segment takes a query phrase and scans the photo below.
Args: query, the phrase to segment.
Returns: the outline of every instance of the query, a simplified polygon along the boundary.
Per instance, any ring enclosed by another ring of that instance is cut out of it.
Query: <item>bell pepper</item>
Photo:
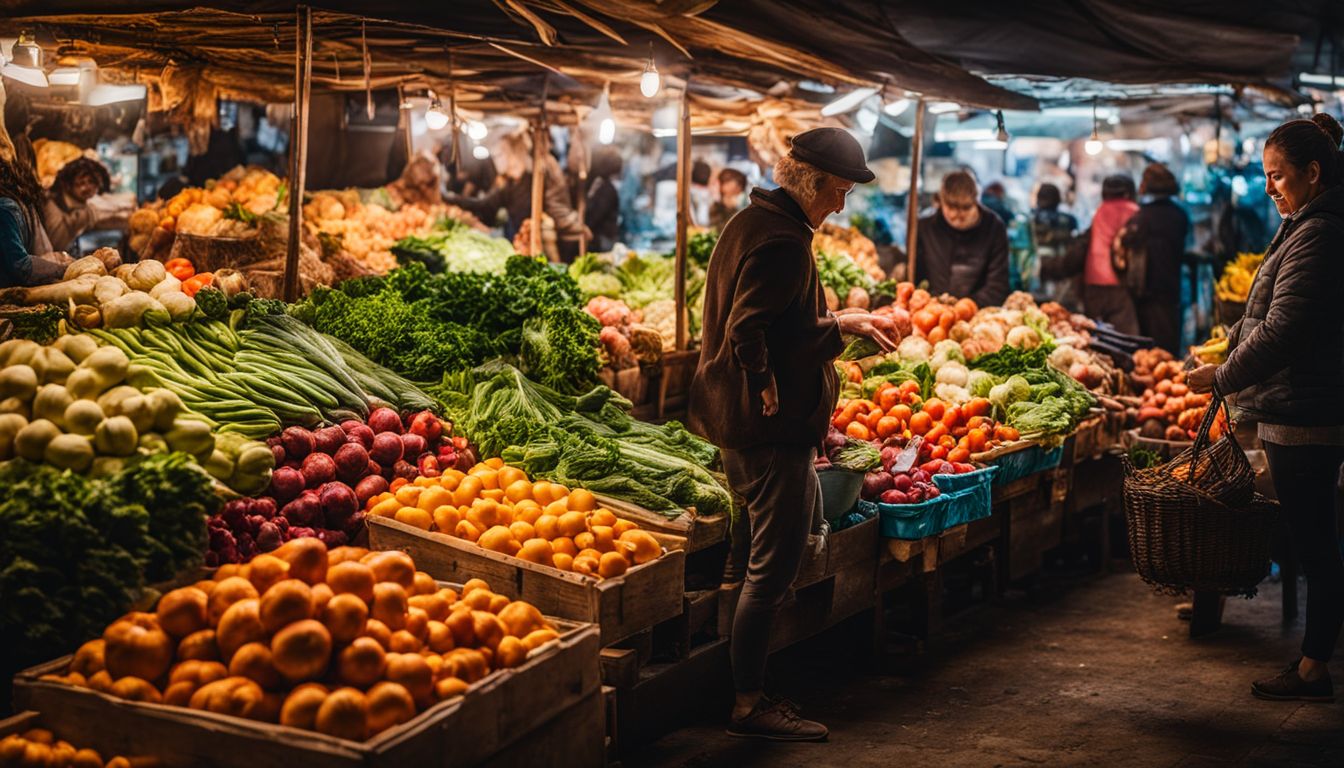
[[[193,265],[189,259],[179,257],[168,260],[165,264],[166,271],[181,281],[185,281],[197,275]]]

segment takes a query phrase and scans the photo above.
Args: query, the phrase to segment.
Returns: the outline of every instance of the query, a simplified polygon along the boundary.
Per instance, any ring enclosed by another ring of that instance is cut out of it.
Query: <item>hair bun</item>
[[[1344,129],[1334,117],[1326,113],[1317,113],[1312,116],[1311,121],[1324,131],[1330,138],[1334,147],[1338,148],[1344,138]]]

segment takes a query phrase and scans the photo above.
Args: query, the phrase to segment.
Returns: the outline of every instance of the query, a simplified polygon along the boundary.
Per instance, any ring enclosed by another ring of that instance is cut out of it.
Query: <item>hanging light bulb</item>
[[[652,98],[657,95],[661,88],[661,78],[657,70],[654,60],[652,42],[650,42],[650,54],[640,80],[640,88],[642,95],[646,98]]]
[[[440,130],[447,126],[450,120],[449,116],[444,110],[441,102],[437,95],[431,92],[431,102],[425,114],[425,121],[428,128],[435,131]]]
[[[598,141],[603,144],[610,144],[614,141],[616,125],[609,101],[609,84],[605,85],[596,108],[589,118],[598,124]]]
[[[490,156],[489,150],[483,145],[476,145],[472,151],[473,156],[475,159],[482,160],[488,159]]]
[[[31,34],[26,31],[22,31],[12,46],[8,59],[0,70],[3,76],[34,87],[44,88],[49,86],[48,77],[43,70],[42,51]]]
[[[79,85],[80,79],[80,69],[76,67],[61,67],[52,71],[48,77],[49,84],[53,86],[75,86]]]
[[[1096,101],[1094,98],[1093,109],[1093,131],[1084,148],[1087,154],[1093,156],[1100,154],[1104,148],[1104,143],[1100,140],[1098,127],[1097,106]]]
[[[1010,139],[1010,136],[1006,129],[1004,117],[1002,110],[996,111],[997,130],[996,141],[1001,143],[1006,147]]]
[[[465,126],[465,131],[470,138],[476,141],[480,141],[486,138],[489,131],[488,127],[481,121],[468,121]]]

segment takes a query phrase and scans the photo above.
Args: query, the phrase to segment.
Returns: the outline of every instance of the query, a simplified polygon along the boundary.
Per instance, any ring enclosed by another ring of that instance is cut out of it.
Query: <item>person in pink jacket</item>
[[[1126,174],[1114,174],[1103,180],[1102,193],[1103,202],[1094,216],[1090,230],[1090,244],[1084,270],[1084,302],[1086,314],[1094,319],[1108,323],[1121,333],[1134,335],[1139,332],[1136,309],[1127,288],[1121,283],[1112,266],[1112,245],[1117,235],[1139,208],[1135,200],[1136,195],[1134,181]]]

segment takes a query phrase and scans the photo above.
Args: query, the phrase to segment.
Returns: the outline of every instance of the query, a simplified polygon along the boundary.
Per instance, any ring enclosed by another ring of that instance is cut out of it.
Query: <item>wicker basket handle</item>
[[[1199,453],[1209,445],[1209,434],[1215,421],[1220,407],[1224,414],[1227,425],[1227,429],[1224,434],[1240,449],[1232,428],[1230,409],[1224,396],[1215,389],[1213,391],[1213,398],[1206,410],[1196,435],[1191,456],[1189,480],[1193,484]]]

